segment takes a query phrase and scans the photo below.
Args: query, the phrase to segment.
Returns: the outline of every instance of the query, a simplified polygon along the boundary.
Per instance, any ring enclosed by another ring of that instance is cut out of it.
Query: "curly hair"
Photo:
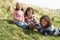
[[[40,23],[42,26],[42,19],[45,19],[46,20],[48,24],[45,26],[47,27],[51,26],[51,21],[49,16],[47,15],[43,15],[40,19]]]

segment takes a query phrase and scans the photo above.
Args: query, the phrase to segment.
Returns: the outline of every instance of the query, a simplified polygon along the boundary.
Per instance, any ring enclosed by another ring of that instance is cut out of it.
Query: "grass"
[[[0,20],[0,40],[46,40],[44,39],[49,40],[60,40],[60,37],[58,36],[44,36],[40,34],[40,33],[35,30],[31,31],[33,30],[29,30],[23,29],[19,27],[12,23],[11,24],[12,20]],[[57,24],[56,25],[60,23],[57,23],[53,22],[53,24]],[[59,24],[59,26],[60,26],[60,25]]]
[[[10,12],[10,16],[7,17],[9,18],[2,20],[0,20],[0,40],[46,40],[44,39],[49,40],[60,40],[60,37],[58,36],[44,36],[40,34],[40,33],[35,30],[29,30],[23,29],[19,27],[13,23],[13,17],[11,13]],[[60,21],[52,21],[52,24],[57,27],[60,27]],[[37,18],[38,20],[40,19],[38,18]],[[7,13],[7,15],[8,15],[8,14]]]
[[[5,8],[0,8],[0,14],[1,14],[0,17],[0,40],[60,40],[60,36],[46,36],[42,35],[38,32],[37,32],[36,28],[35,30],[29,30],[23,29],[20,27],[19,27],[13,23],[13,13],[7,12],[7,9]],[[40,10],[36,10],[38,9],[34,6],[33,9],[35,7],[34,12],[35,10],[35,15],[37,16],[37,20],[39,20],[39,19],[43,14],[41,13],[44,13],[43,10],[38,8]],[[51,22],[53,23],[52,24],[56,27],[60,27],[60,21],[56,20],[55,20]],[[59,18],[57,16],[54,18]],[[50,12],[53,13],[55,11]],[[0,0],[2,2],[3,4],[2,0]],[[51,15],[53,14],[48,15],[50,16]],[[1,5],[1,4],[0,3],[0,5]],[[26,6],[25,5],[25,7],[26,7]],[[2,12],[3,13],[1,13],[1,12]],[[52,17],[53,16],[51,16],[51,17]]]

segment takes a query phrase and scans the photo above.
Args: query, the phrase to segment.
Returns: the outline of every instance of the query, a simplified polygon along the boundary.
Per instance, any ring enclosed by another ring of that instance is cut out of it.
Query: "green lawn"
[[[60,40],[60,36],[44,36],[40,34],[40,33],[36,31],[36,29],[32,31],[33,30],[29,30],[23,29],[19,27],[13,23],[13,18],[11,17],[13,17],[11,13],[9,17],[8,15],[8,18],[3,20],[0,20],[0,40]],[[58,21],[52,21],[52,24],[57,27],[60,27],[60,22]]]
[[[7,12],[7,9],[5,8],[1,8],[0,6],[0,40],[60,40],[60,36],[44,36],[39,33],[39,31],[38,33],[36,29],[34,30],[29,30],[23,29],[19,27],[13,23],[13,13],[11,13]],[[39,19],[43,14],[41,13],[45,13],[43,11],[43,9],[35,8],[34,11],[37,17],[37,20],[39,20]],[[60,27],[60,21],[56,20],[54,20],[53,22],[52,20],[52,24],[56,27]],[[1,2],[3,5],[3,1],[1,0],[0,0],[1,3],[0,4],[2,7]],[[52,12],[54,11],[50,12],[51,13],[54,13]],[[34,5],[33,9],[35,7]],[[49,14],[51,15],[53,14]],[[56,16],[55,18],[57,18]],[[25,5],[25,7],[26,7],[26,6]],[[37,10],[38,9],[40,10]]]
[[[19,27],[12,23],[12,20],[0,20],[0,40],[60,40],[60,36],[44,36],[40,34],[38,34],[40,33],[35,30],[31,31],[33,30],[29,30],[23,29]],[[56,26],[57,26],[59,25],[60,27],[59,23],[60,25],[60,23],[54,22],[52,23]]]

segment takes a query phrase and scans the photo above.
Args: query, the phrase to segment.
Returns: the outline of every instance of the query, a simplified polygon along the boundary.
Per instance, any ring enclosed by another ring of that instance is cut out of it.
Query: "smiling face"
[[[16,3],[16,9],[18,9],[18,10],[22,8],[22,5],[20,3]]]
[[[47,21],[44,19],[43,18],[41,23],[43,27],[44,25],[44,27],[47,26],[48,22],[47,24]]]
[[[51,21],[49,17],[50,16],[44,15],[43,15],[40,19],[41,26],[45,28],[49,27],[51,25]]]
[[[32,10],[28,10],[27,13],[28,16],[32,14]]]
[[[25,15],[30,16],[32,14],[34,14],[34,12],[33,8],[29,7],[28,7],[25,12]]]

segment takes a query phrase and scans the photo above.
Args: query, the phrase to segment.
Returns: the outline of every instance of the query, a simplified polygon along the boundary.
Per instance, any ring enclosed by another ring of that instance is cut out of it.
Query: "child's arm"
[[[41,23],[37,23],[36,27],[37,31],[39,31],[40,32],[42,28],[40,24]]]
[[[37,23],[35,22],[37,22],[36,19],[35,15],[32,15],[33,22]]]
[[[22,18],[23,23],[25,21],[24,17],[24,13],[23,11]]]
[[[14,15],[14,19],[16,19],[18,21],[22,20],[21,19],[17,17],[17,13],[15,11],[13,17]]]

